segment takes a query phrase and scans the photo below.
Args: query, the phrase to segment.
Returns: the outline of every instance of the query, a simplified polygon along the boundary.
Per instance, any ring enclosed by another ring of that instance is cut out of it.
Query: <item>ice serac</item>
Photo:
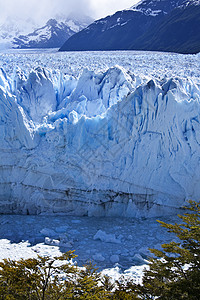
[[[28,79],[23,82],[16,80],[16,93],[18,100],[19,105],[23,108],[29,118],[34,122],[41,122],[43,118],[47,115],[48,112],[55,111],[57,106],[56,96],[54,90],[52,82],[48,79],[48,72],[41,68],[38,68],[30,73]],[[20,89],[18,88],[20,84]]]
[[[200,84],[189,79],[181,78],[169,78],[158,81],[137,77],[118,65],[103,72],[95,73],[86,69],[78,78],[37,68],[27,76],[18,69],[12,77],[8,78],[2,70],[0,76],[0,213],[47,214],[52,213],[95,216],[148,216],[168,214],[174,212],[184,204],[187,199],[200,199],[200,102]]]

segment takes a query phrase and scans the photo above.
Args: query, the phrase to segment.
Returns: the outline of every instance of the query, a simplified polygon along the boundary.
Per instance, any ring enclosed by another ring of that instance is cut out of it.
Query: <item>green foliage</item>
[[[14,261],[9,259],[4,259],[4,261],[0,263],[0,299],[29,299],[33,300],[38,299],[62,299],[58,296],[62,295],[63,287],[64,283],[71,278],[76,271],[76,267],[71,264],[70,260],[76,257],[73,251],[69,251],[71,252],[66,253],[59,257],[51,258],[47,256],[44,257],[38,256],[37,260],[36,258],[26,259],[27,260],[22,259],[18,261]],[[63,274],[65,274],[65,278],[63,281],[62,278]],[[58,265],[59,262],[63,264]]]
[[[76,257],[73,250],[58,257],[51,258],[47,256],[45,257],[38,256],[38,258],[15,261],[8,259],[4,259],[4,261],[0,263],[0,299],[10,300],[19,299],[40,300],[51,299],[55,300],[74,299],[110,299],[112,286],[110,283],[108,278],[100,275],[94,267],[90,263],[82,268],[77,267],[71,263],[71,260]]]
[[[104,281],[101,282],[101,277],[100,273],[97,273],[97,269],[95,269],[91,263],[87,265],[79,272],[75,282],[74,281],[73,294],[74,298],[83,299],[95,299],[93,300],[100,299],[109,299],[110,293],[111,292],[107,291],[104,285]]]
[[[159,221],[162,227],[166,228],[170,232],[174,233],[179,238],[180,242],[170,242],[172,243],[162,245],[163,250],[161,251],[154,249],[150,249],[153,254],[157,257],[150,260],[150,269],[145,271],[143,279],[143,285],[136,287],[138,293],[142,299],[158,299],[167,300],[188,299],[195,300],[199,299],[200,291],[200,204],[190,200],[190,207],[184,208],[188,211],[183,215],[178,215],[182,222],[181,224],[169,224]]]
[[[132,280],[128,280],[123,277],[121,277],[119,281],[116,282],[116,286],[114,291],[112,297],[113,300],[135,300],[140,299],[137,295],[135,291],[135,285]]]
[[[84,299],[89,300],[106,299],[121,300],[156,299],[167,300],[195,300],[199,299],[200,291],[200,204],[190,200],[190,205],[185,214],[179,216],[181,223],[169,224],[159,221],[162,227],[173,233],[179,238],[179,242],[173,242],[162,245],[162,251],[154,249],[150,251],[156,256],[150,260],[149,270],[145,271],[142,285],[137,285],[131,280],[127,280],[122,276],[118,281],[111,283],[110,278],[101,275],[91,263],[81,268],[76,267],[71,260],[76,257],[73,250],[58,257],[44,257],[38,256],[38,258],[15,261],[7,259],[0,263],[0,299],[5,300],[47,300]]]

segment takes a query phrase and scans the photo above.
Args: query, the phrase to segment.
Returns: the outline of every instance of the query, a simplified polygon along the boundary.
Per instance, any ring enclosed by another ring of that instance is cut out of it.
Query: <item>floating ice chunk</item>
[[[76,224],[80,224],[81,222],[81,220],[72,220],[71,223]]]
[[[120,255],[112,255],[110,258],[110,260],[113,264],[118,263],[119,263],[119,259],[120,261],[119,256]]]
[[[60,241],[58,240],[48,238],[50,237],[45,237],[45,243],[46,245],[59,246],[60,245]]]
[[[73,241],[68,241],[65,239],[61,239],[59,245],[61,247],[68,248],[72,248],[73,246]]]
[[[69,226],[67,225],[63,226],[60,226],[56,228],[56,232],[61,233],[66,233],[69,228]]]
[[[45,236],[48,237],[53,237],[57,236],[57,234],[54,230],[47,228],[45,228],[41,230],[40,233]]]
[[[147,261],[145,261],[143,257],[139,254],[135,254],[133,258],[133,260],[134,260],[141,263],[147,263]]]
[[[101,262],[105,261],[105,257],[102,257],[104,256],[100,253],[98,253],[92,256],[92,258],[97,262]]]
[[[95,235],[93,239],[95,240],[99,240],[106,243],[115,243],[120,244],[121,242],[120,240],[116,238],[115,234],[108,234],[105,232],[101,230],[99,230]]]
[[[45,237],[45,243],[46,245],[57,246],[67,248],[72,248],[73,242],[74,241],[68,241],[64,239],[59,240],[48,238],[50,237]]]

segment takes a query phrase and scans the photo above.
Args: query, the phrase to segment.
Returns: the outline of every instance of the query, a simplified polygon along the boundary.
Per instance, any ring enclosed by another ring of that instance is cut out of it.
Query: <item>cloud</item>
[[[125,0],[121,1],[111,0],[91,0],[90,3],[90,5],[92,9],[95,16],[96,17],[100,18],[106,16],[110,14],[112,14],[117,11],[120,10],[126,9],[132,6],[136,3],[140,1],[138,0]]]
[[[0,0],[0,23],[3,23],[7,17],[13,19],[19,18],[24,19],[31,18],[38,23],[44,23],[46,20],[59,14],[68,15],[72,12],[78,12],[76,13],[92,16],[95,18],[99,18],[115,12],[115,11],[127,8],[139,0],[125,0],[121,1],[111,0]]]
[[[16,19],[17,18],[24,19],[31,18],[37,21],[43,21],[55,16],[55,15],[60,14],[68,15],[72,12],[76,11],[85,14],[91,15],[92,10],[91,7],[90,0],[5,0],[0,0],[0,20],[1,24],[6,18],[12,18]]]

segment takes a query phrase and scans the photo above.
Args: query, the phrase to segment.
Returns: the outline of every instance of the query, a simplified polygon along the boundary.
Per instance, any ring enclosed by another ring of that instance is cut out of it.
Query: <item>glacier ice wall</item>
[[[189,79],[175,77],[170,79],[152,80],[141,78],[116,65],[104,72],[97,73],[85,69],[78,78],[53,72],[38,67],[27,75],[17,68],[12,76],[7,76],[3,70],[0,71],[0,213],[45,214],[56,213],[63,214],[97,216],[148,216],[168,214],[174,212],[184,204],[187,199],[199,200],[200,195],[200,84]]]

